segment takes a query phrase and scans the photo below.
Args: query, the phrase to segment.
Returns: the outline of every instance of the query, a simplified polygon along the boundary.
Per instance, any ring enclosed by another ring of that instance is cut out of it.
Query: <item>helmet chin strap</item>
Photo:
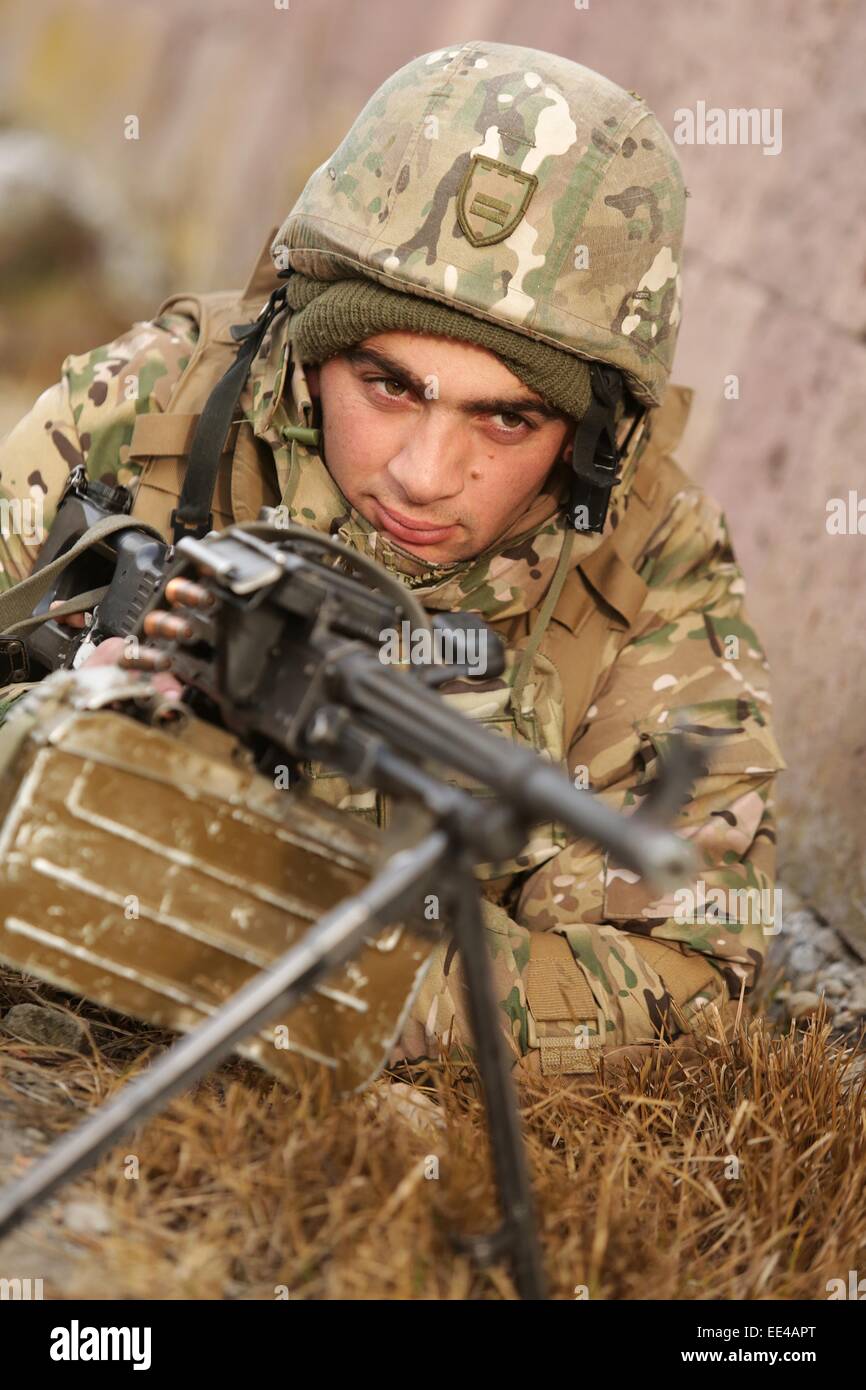
[[[592,395],[590,406],[584,417],[576,425],[571,450],[571,475],[568,505],[569,524],[578,532],[601,532],[604,527],[612,489],[619,480],[619,468],[624,452],[617,444],[616,428],[624,391],[622,376],[615,368],[592,361],[590,368]]]

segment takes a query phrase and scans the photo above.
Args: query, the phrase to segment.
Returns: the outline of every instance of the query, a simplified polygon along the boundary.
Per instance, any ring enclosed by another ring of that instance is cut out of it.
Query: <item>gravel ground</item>
[[[59,1200],[55,1198],[29,1218],[25,1224],[0,1241],[0,1278],[42,1281],[42,1296],[48,1299],[61,1297],[73,1288],[79,1265],[86,1265],[93,1257],[92,1242],[77,1240],[74,1220],[67,1220],[67,1210],[70,1206],[71,1186]],[[52,1137],[50,1133],[30,1125],[21,1125],[17,1107],[8,1095],[0,1097],[0,1187],[21,1175],[28,1165],[44,1152]],[[9,1081],[16,1081],[14,1064],[4,1060],[5,1090],[10,1090]]]
[[[761,1006],[775,1023],[783,1025],[790,1019],[806,1020],[817,1012],[823,1000],[829,1021],[838,1033],[856,1039],[866,1023],[866,948],[860,954],[855,942],[830,926],[788,888],[783,888],[783,924],[781,932],[771,939],[763,980],[753,1001],[755,1007]]]

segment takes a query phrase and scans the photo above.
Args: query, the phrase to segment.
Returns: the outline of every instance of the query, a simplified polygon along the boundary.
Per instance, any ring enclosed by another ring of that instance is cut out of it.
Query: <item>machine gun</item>
[[[424,807],[428,827],[413,846],[397,851],[361,892],[325,914],[276,964],[254,977],[225,1004],[0,1195],[0,1234],[58,1186],[90,1164],[130,1128],[212,1067],[255,1027],[292,1007],[336,968],[352,959],[373,931],[416,914],[419,897],[432,886],[445,898],[447,920],[460,952],[468,988],[471,1028],[484,1096],[503,1219],[497,1234],[473,1239],[474,1254],[485,1261],[507,1252],[521,1297],[543,1298],[544,1283],[518,1115],[487,955],[475,865],[506,860],[521,850],[535,824],[552,820],[605,847],[624,865],[662,884],[680,881],[691,872],[689,844],[654,825],[651,815],[619,816],[533,752],[494,735],[448,706],[434,687],[455,675],[454,666],[389,665],[381,659],[384,629],[404,618],[412,631],[430,632],[430,619],[410,592],[373,562],[334,539],[300,527],[279,528],[261,521],[178,543],[136,627],[146,641],[128,662],[146,669],[169,668],[187,688],[185,700],[199,716],[231,729],[254,751],[262,771],[287,758],[300,782],[306,761],[321,761],[356,783]],[[492,795],[478,797],[448,780],[449,774],[467,778]],[[685,794],[688,771],[679,766],[676,802]],[[665,810],[673,810],[669,786]]]

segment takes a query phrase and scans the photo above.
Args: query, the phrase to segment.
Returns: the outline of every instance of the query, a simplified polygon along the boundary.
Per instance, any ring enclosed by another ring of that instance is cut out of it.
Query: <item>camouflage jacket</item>
[[[637,876],[608,864],[602,851],[554,826],[540,827],[522,855],[508,865],[481,867],[487,894],[523,925],[543,929],[578,923],[603,923],[681,942],[711,957],[723,970],[733,993],[752,986],[775,921],[746,901],[741,890],[770,894],[774,869],[773,775],[784,765],[771,730],[767,662],[743,609],[744,585],[719,507],[679,471],[669,502],[636,561],[639,591],[624,622],[602,598],[595,606],[605,620],[573,630],[560,622],[556,659],[542,640],[516,707],[511,699],[517,670],[563,546],[562,479],[554,479],[516,526],[478,559],[430,569],[382,536],[341,496],[311,441],[312,407],[302,369],[292,363],[279,318],[261,346],[241,399],[246,448],[235,455],[229,493],[215,497],[215,525],[254,518],[262,504],[285,506],[294,519],[330,531],[394,569],[429,609],[478,611],[503,635],[509,653],[505,677],[476,686],[452,681],[444,697],[496,731],[528,742],[619,811],[634,809],[655,774],[671,727],[678,717],[716,740],[717,752],[677,825],[699,847],[701,870],[683,898],[659,899]],[[47,390],[0,447],[0,500],[7,503],[0,549],[0,589],[28,575],[42,539],[8,524],[16,503],[38,502],[48,529],[68,469],[83,462],[92,478],[143,486],[142,463],[148,451],[133,444],[139,420],[165,412],[197,341],[197,327],[177,300],[109,345],[65,361],[61,382]],[[312,769],[316,794],[387,823],[391,808],[377,794],[354,794],[342,780]],[[687,412],[687,398],[672,387],[652,434],[662,452],[675,445]],[[614,495],[605,534],[622,522],[637,485],[633,466]],[[598,536],[572,535],[573,560],[584,565],[601,540]]]

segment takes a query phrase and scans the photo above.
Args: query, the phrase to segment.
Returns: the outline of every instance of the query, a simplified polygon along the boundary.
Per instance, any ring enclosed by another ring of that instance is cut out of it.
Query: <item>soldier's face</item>
[[[573,429],[567,418],[549,407],[490,352],[474,345],[416,333],[390,332],[370,337],[361,345],[306,371],[312,394],[321,400],[325,461],[338,487],[357,511],[402,548],[435,563],[463,559],[480,554],[515,522],[534,500],[570,438]]]

